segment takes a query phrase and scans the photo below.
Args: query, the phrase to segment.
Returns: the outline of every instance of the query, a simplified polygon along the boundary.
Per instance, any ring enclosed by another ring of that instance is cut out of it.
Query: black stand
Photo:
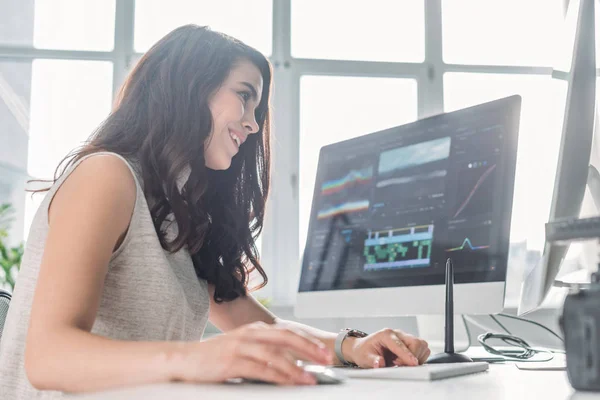
[[[445,281],[446,293],[445,320],[445,349],[444,353],[440,353],[432,356],[427,360],[426,364],[447,363],[472,362],[473,360],[466,355],[454,352],[454,333],[453,324],[454,320],[453,303],[453,290],[454,278],[452,261],[448,257],[446,265],[446,277]]]

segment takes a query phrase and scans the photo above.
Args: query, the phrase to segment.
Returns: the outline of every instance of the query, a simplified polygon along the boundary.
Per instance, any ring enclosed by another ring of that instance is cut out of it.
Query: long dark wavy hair
[[[139,61],[122,86],[111,113],[86,142],[64,158],[55,171],[53,183],[75,162],[85,156],[100,151],[114,152],[136,162],[140,169],[145,198],[149,199],[150,211],[162,248],[174,253],[186,245],[193,260],[196,274],[215,286],[214,300],[218,302],[229,301],[247,295],[249,274],[256,270],[263,280],[254,290],[267,284],[267,276],[260,264],[255,241],[262,229],[269,186],[270,152],[270,100],[272,69],[268,59],[258,51],[234,38],[197,25],[186,25],[172,31],[155,44]],[[233,159],[229,169],[220,172],[205,167],[204,145],[214,127],[208,100],[219,88],[235,65],[242,60],[249,60],[260,70],[263,81],[263,94],[254,114],[260,130],[250,136]],[[167,241],[163,222],[173,213],[179,233],[173,240]],[[178,187],[178,180],[189,173],[189,177],[183,187]]]

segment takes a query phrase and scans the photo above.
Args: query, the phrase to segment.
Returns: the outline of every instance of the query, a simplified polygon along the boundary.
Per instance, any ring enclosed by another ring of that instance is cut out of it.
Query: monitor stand
[[[560,279],[554,278],[552,286],[560,288],[577,289],[588,289],[591,287],[592,275],[596,271],[598,254],[598,242],[591,239],[580,241],[581,248],[580,261],[585,268],[563,274]],[[600,173],[594,165],[590,164],[588,168],[587,187],[591,196],[591,201],[589,201],[587,193],[585,195],[581,205],[580,217],[597,216],[600,211]],[[562,264],[556,274],[559,275],[564,265]],[[596,146],[597,139],[595,134],[593,144]],[[594,156],[597,153],[592,152]],[[544,297],[548,297],[547,293]]]
[[[444,329],[445,339],[444,352],[430,356],[426,363],[428,364],[447,363],[451,363],[472,362],[473,360],[466,355],[455,352],[454,341],[454,325],[455,319],[453,307],[453,290],[454,278],[452,261],[449,257],[446,264],[446,276],[445,285],[446,293],[445,316],[445,325]]]

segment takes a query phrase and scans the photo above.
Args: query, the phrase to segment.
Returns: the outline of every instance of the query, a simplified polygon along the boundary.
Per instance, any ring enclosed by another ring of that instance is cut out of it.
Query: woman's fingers
[[[257,363],[265,368],[273,369],[286,376],[287,379],[295,383],[312,383],[312,377],[306,375],[303,369],[296,365],[296,362],[291,357],[287,357],[285,352],[272,345],[256,342],[243,344],[238,350],[240,355]]]
[[[391,352],[396,355],[399,361],[404,365],[411,365],[415,366],[419,364],[419,361],[411,351],[401,339],[394,331],[390,330],[384,330],[381,334],[381,339],[383,343],[387,348]]]
[[[420,364],[425,364],[428,359],[431,353],[431,351],[428,347],[425,352],[423,354],[419,359]]]
[[[360,367],[365,368],[375,368],[386,367],[385,362],[381,356],[377,354],[371,354],[367,355],[367,364],[365,365],[359,365]]]
[[[418,360],[420,364],[423,364],[428,358],[430,354],[430,350],[426,341],[409,334],[396,330],[395,333],[415,356]]]
[[[257,325],[248,331],[248,338],[265,343],[281,346],[296,353],[299,357],[322,364],[329,364],[333,362],[333,356],[323,343],[309,336],[302,332],[280,327],[264,327]]]

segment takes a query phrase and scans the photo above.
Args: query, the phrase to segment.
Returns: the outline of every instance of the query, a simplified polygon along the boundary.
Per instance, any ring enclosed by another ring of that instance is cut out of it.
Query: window
[[[0,46],[31,46],[33,42],[33,32],[34,4],[33,0],[28,1],[23,1],[15,2],[3,1],[1,5],[2,13],[0,13]]]
[[[9,132],[10,134],[3,138],[0,148],[0,164],[6,164],[14,166],[25,171],[26,166],[24,161],[17,157],[18,154],[26,154],[28,141],[27,137],[29,130],[29,102],[31,86],[31,73],[32,63],[29,61],[0,61],[0,132]]]
[[[442,0],[443,58],[446,63],[463,64],[500,65],[521,65],[552,66],[556,60],[555,54],[557,35],[562,19],[562,0]]]
[[[559,37],[556,43],[556,61],[552,67],[560,71],[569,72],[571,67],[573,48],[580,4],[580,0],[569,0],[569,7],[564,18],[564,22],[559,26],[557,33]],[[597,4],[595,7],[595,42],[596,64],[600,68],[600,8]]]
[[[157,41],[170,31],[182,25],[191,23],[210,26],[212,30],[220,31],[233,36],[256,48],[265,54],[270,55],[272,51],[272,0],[221,0],[217,2],[208,0],[173,0],[166,2],[162,0],[143,0],[136,2],[135,15],[135,37],[134,46],[136,52],[145,52]]]
[[[424,0],[403,1],[391,0],[372,0],[368,2],[350,2],[342,0],[292,0],[291,55],[297,58],[405,62],[423,62],[425,53],[424,36]]]
[[[298,265],[298,251],[304,247],[319,150],[323,145],[416,120],[423,116],[452,110],[519,92],[523,96],[518,165],[513,216],[511,254],[518,254],[518,248],[540,252],[543,244],[543,224],[548,215],[566,95],[566,82],[551,79],[542,67],[562,67],[565,24],[562,17],[564,0],[409,0],[373,0],[365,2],[302,0],[101,0],[38,0],[0,1],[0,143],[0,178],[0,200],[21,204],[16,216],[20,227],[14,230],[14,239],[21,238],[23,225],[28,226],[42,194],[27,202],[27,217],[20,183],[27,171],[33,178],[49,178],[66,153],[87,138],[109,111],[114,87],[121,83],[140,56],[165,34],[183,24],[193,23],[232,35],[272,57],[275,72],[274,125],[276,129],[272,174],[283,174],[274,190],[282,190],[283,196],[272,196],[269,210],[272,223],[265,232],[278,240],[291,231],[294,238],[278,248],[267,235],[263,239],[267,253],[261,254],[272,281],[263,294],[273,296],[275,305],[292,304],[296,292],[295,269],[281,267]],[[290,165],[290,159],[276,154],[298,154],[299,165]],[[519,293],[509,284],[506,298],[516,300]],[[284,187],[290,181],[300,171],[297,188]],[[135,28],[115,30],[116,20]],[[514,284],[520,284],[521,275],[513,273]],[[441,29],[443,44],[436,43]],[[112,52],[117,42],[119,51]]]
[[[329,76],[302,76],[300,83],[300,184],[299,192],[300,202],[300,222],[299,245],[302,250],[305,244],[319,152],[320,148],[325,145],[416,120],[417,116],[417,82],[411,79],[373,78]]]
[[[104,0],[100,1],[90,0],[35,0],[33,43],[36,48],[74,50],[112,51],[114,45],[115,17],[115,0]]]
[[[0,46],[17,46],[50,49],[104,51],[109,51],[113,49],[115,20],[115,0],[29,0],[27,1],[3,1],[0,7]]]
[[[110,111],[112,95],[112,62],[57,60],[34,60],[33,65],[31,83],[31,105],[29,129],[28,174],[37,179],[49,179],[53,177],[56,166],[68,153],[88,138],[103,119],[107,117]],[[25,231],[27,235],[31,221],[44,195],[27,196]]]

